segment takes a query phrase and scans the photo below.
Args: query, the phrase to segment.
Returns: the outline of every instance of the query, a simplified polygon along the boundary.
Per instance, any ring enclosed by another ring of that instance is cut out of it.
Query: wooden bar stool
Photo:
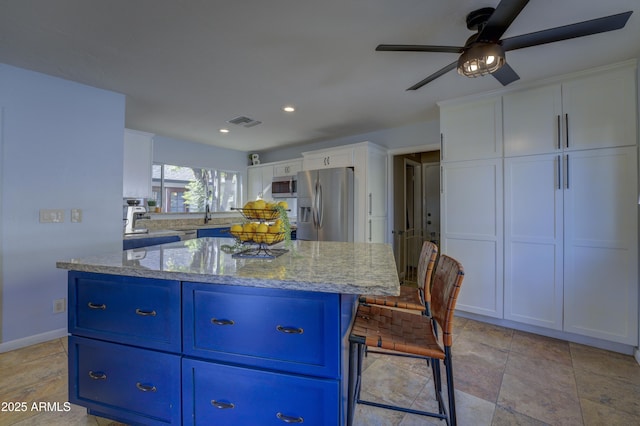
[[[436,269],[431,292],[431,317],[401,311],[382,306],[362,304],[357,308],[356,317],[349,337],[350,345],[350,367],[355,369],[355,374],[350,374],[349,387],[348,423],[351,424],[357,403],[443,419],[451,426],[456,425],[456,417],[451,348],[454,311],[456,302],[464,276],[463,266],[456,260],[446,255],[441,255]],[[436,396],[440,412],[428,412],[369,401],[361,400],[360,395],[364,347],[375,347],[387,349],[406,356],[430,360]],[[440,360],[445,364],[448,398],[448,407],[444,404],[440,371]],[[442,331],[442,343],[438,339],[436,329],[439,325]]]
[[[431,290],[432,274],[435,266],[438,253],[438,247],[434,242],[425,241],[422,247],[419,260],[417,279],[418,287],[404,286],[400,286],[400,296],[376,296],[366,295],[360,296],[360,302],[372,305],[377,305],[408,309],[419,311],[428,316],[430,315],[429,306],[431,299]]]

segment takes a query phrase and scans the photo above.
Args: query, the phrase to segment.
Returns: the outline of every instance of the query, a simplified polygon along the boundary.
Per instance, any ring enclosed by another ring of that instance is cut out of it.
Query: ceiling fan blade
[[[420,45],[405,45],[385,44],[381,44],[376,47],[375,51],[394,51],[427,52],[456,53],[462,53],[464,47],[452,46],[442,46]]]
[[[501,43],[505,51],[513,50],[580,37],[611,31],[623,28],[626,24],[633,11],[629,11],[623,13],[617,14],[582,22],[526,34],[505,39]]]
[[[507,29],[523,9],[528,4],[529,0],[502,0],[498,5],[479,34],[477,40],[494,42],[498,41]]]
[[[509,63],[504,63],[504,65],[496,71],[492,73],[493,76],[504,86],[505,86],[521,78],[519,76],[508,64]]]
[[[438,71],[432,74],[426,78],[407,89],[407,91],[412,90],[416,90],[450,71],[457,67],[457,61],[456,61],[444,67]]]

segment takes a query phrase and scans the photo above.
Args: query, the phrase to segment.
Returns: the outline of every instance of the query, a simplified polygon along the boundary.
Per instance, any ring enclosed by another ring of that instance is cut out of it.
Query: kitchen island
[[[294,423],[325,425],[346,423],[349,373],[348,334],[359,294],[394,295],[399,294],[399,282],[391,246],[382,244],[295,241],[285,247],[290,251],[274,259],[234,259],[225,249],[230,239],[200,238],[100,256],[58,262],[57,267],[69,270],[69,396],[70,402],[87,407],[92,413],[128,423],[151,424],[258,424],[262,425]]]

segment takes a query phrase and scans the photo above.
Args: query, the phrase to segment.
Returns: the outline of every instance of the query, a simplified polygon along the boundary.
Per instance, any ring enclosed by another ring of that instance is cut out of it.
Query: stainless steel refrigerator
[[[354,238],[354,174],[352,168],[334,168],[299,172],[297,178],[298,191],[297,240],[339,241],[352,242]]]

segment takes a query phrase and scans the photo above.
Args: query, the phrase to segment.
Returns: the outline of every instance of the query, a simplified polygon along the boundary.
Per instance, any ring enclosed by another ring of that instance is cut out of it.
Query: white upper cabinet
[[[440,123],[442,143],[441,150],[441,158],[443,162],[452,161],[494,158],[500,158],[502,154],[502,106],[500,97],[492,97],[485,99],[477,100],[462,104],[449,104],[441,105],[440,112]]]
[[[551,153],[562,149],[562,109],[561,86],[557,84],[505,94],[503,98],[504,142],[504,152],[506,157],[535,154]]]
[[[150,198],[152,195],[152,182],[153,134],[127,129],[124,130],[124,152],[123,175],[123,198]]]
[[[596,74],[583,76],[566,82],[505,94],[503,98],[504,138],[504,149],[506,157],[557,152],[563,150],[574,150],[623,146],[634,146],[637,140],[636,131],[636,78],[635,67],[627,66]]]
[[[303,170],[315,170],[327,168],[350,167],[354,167],[354,149],[350,147],[351,148],[332,148],[327,150],[323,150],[303,153]]]
[[[271,200],[271,190],[274,173],[274,166],[269,164],[261,165],[249,166],[247,170],[248,183],[247,190],[248,200],[251,201],[258,199]]]
[[[299,160],[294,160],[281,163],[277,163],[273,165],[273,176],[278,177],[292,176],[296,176],[299,171],[302,171],[302,159],[297,159]]]
[[[565,149],[575,150],[580,149],[623,146],[633,146],[637,144],[636,127],[637,114],[636,101],[636,67],[624,67],[601,74],[575,79],[563,84],[562,89],[563,108],[565,129]]]

